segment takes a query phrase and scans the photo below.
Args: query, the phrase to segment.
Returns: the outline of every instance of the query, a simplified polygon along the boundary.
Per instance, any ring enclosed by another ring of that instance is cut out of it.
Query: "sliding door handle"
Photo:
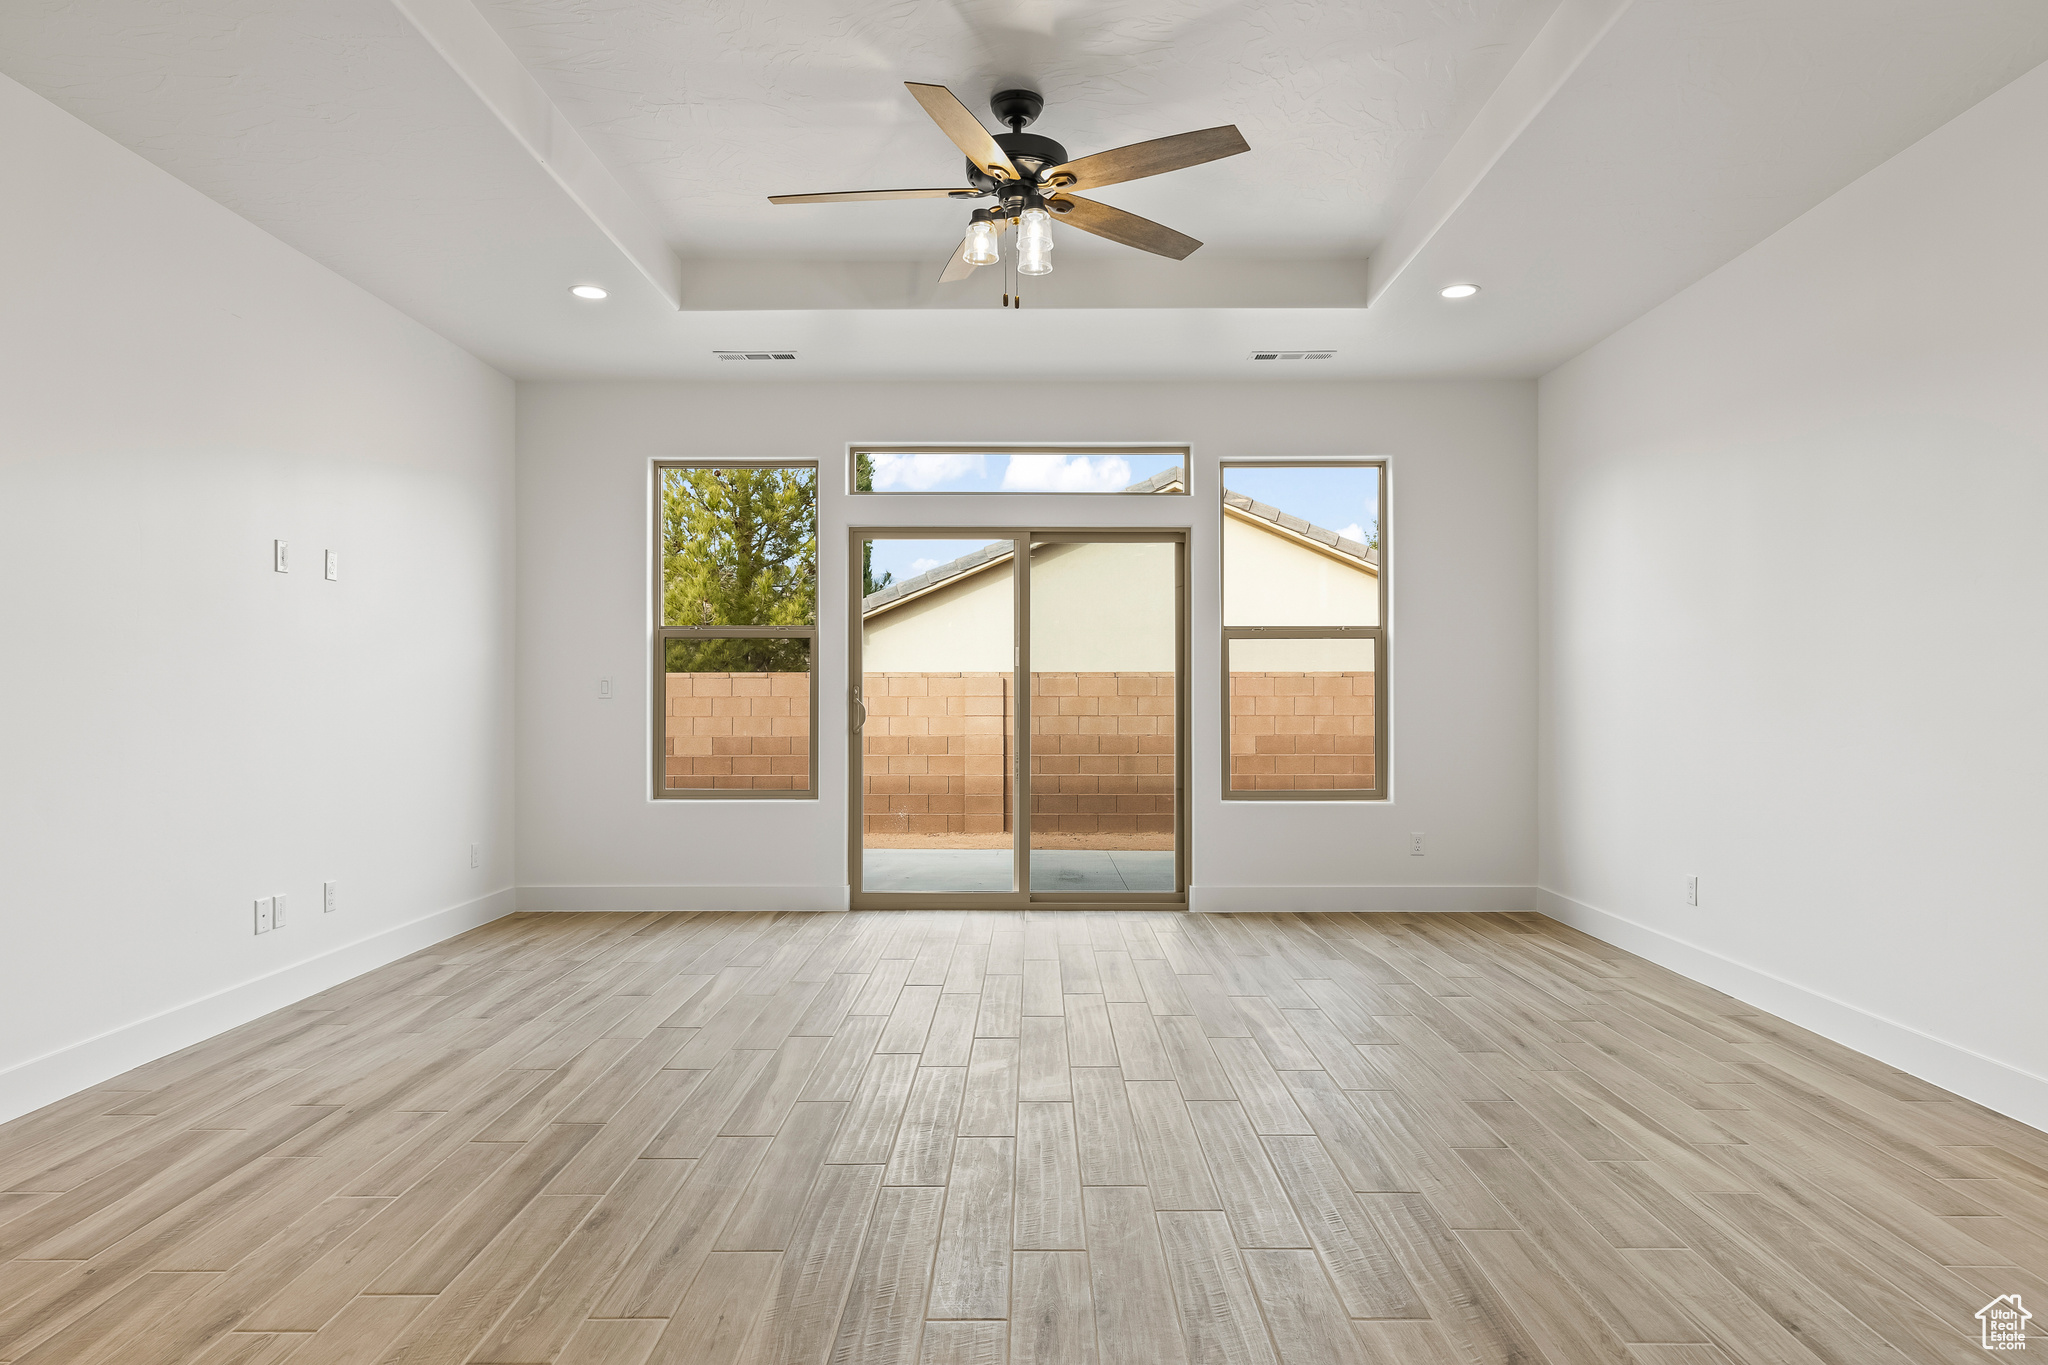
[[[867,705],[860,692],[856,691],[852,696],[853,704],[859,708],[859,718],[853,727],[855,733],[863,732],[868,721],[869,714]]]

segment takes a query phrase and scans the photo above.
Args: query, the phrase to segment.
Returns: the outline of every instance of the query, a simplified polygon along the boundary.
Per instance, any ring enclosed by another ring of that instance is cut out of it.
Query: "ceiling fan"
[[[1156,139],[1072,160],[1059,142],[1022,131],[1043,111],[1043,97],[1029,90],[1004,90],[991,97],[991,109],[1011,131],[994,135],[944,86],[905,82],[908,89],[942,131],[966,154],[968,187],[835,192],[769,196],[772,204],[802,204],[914,199],[995,200],[995,206],[975,209],[963,239],[939,278],[942,284],[964,279],[978,266],[998,261],[997,236],[1013,225],[1018,228],[1016,268],[1024,276],[1050,273],[1051,214],[1093,235],[1179,261],[1202,245],[1199,241],[1159,224],[1073,193],[1143,178],[1249,151],[1237,128],[1229,125]]]

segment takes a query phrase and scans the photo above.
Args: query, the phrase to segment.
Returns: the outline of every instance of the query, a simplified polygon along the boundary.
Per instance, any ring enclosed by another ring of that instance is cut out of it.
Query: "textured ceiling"
[[[480,8],[624,183],[656,211],[671,241],[685,256],[778,254],[920,258],[949,249],[968,210],[943,202],[773,207],[770,193],[964,184],[964,161],[903,89],[905,79],[947,85],[993,129],[988,97],[1001,88],[1036,88],[1048,103],[1032,131],[1054,138],[1076,156],[1179,132],[1235,122],[1254,150],[1227,161],[1101,192],[1100,199],[1200,237],[1211,255],[1365,255],[1555,7],[1556,0],[1375,0],[1375,4],[1256,0],[914,0],[849,5],[843,0],[690,0],[480,0]],[[1060,238],[1085,250],[1119,251],[1073,231]]]

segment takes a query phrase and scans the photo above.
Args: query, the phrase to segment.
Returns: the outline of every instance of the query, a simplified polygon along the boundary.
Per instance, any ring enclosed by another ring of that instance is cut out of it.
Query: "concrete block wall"
[[[863,819],[868,833],[903,835],[1002,834],[1010,829],[1014,797],[1008,777],[1015,718],[1011,676],[997,673],[871,673],[864,676],[869,718],[864,738]],[[1175,692],[1171,673],[1067,673],[1033,673],[1033,829],[1046,834],[1170,834],[1173,828]],[[801,673],[679,673],[667,675],[665,784],[672,788],[802,790],[809,786],[809,678]],[[1373,786],[1374,677],[1358,673],[1232,673],[1231,783],[1234,789],[1338,789]]]
[[[1011,677],[995,673],[871,673],[864,676],[869,715],[864,744],[863,821],[870,835],[1000,835],[1011,830],[1014,793],[1008,778],[1016,720]],[[1034,673],[1033,677],[1033,830],[1043,834],[1171,834],[1173,827],[1174,687],[1171,673]]]
[[[1375,785],[1375,674],[1330,672],[1251,672],[1230,674],[1230,777],[1232,790],[1316,790],[1369,788]]]
[[[864,673],[863,691],[868,713],[864,732],[863,821],[868,833],[902,835],[999,834],[1008,830],[1011,795],[1007,778],[1014,728],[1011,676],[999,673],[932,673]]]
[[[810,785],[810,678],[805,673],[671,673],[666,675],[664,784],[671,789],[807,790]]]
[[[1035,834],[1172,834],[1174,822],[1175,679],[1171,673],[1034,673],[1032,733],[1032,829]]]

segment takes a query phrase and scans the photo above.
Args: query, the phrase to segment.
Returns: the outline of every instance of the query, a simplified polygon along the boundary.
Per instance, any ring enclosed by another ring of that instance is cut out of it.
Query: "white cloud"
[[[1133,482],[1128,462],[1121,457],[1110,455],[1092,457],[1084,456],[1051,455],[1014,455],[1010,458],[1000,487],[1006,491],[1097,492],[1119,491]]]
[[[1345,527],[1339,528],[1336,532],[1340,537],[1361,543],[1366,540],[1366,535],[1360,523],[1355,522]]]
[[[916,576],[939,566],[942,561],[930,558],[918,558],[912,561],[909,572],[911,576]]]
[[[985,455],[942,452],[920,452],[911,454],[878,453],[872,456],[874,468],[873,487],[879,491],[898,489],[925,491],[944,481],[970,474],[979,475],[984,471]]]

